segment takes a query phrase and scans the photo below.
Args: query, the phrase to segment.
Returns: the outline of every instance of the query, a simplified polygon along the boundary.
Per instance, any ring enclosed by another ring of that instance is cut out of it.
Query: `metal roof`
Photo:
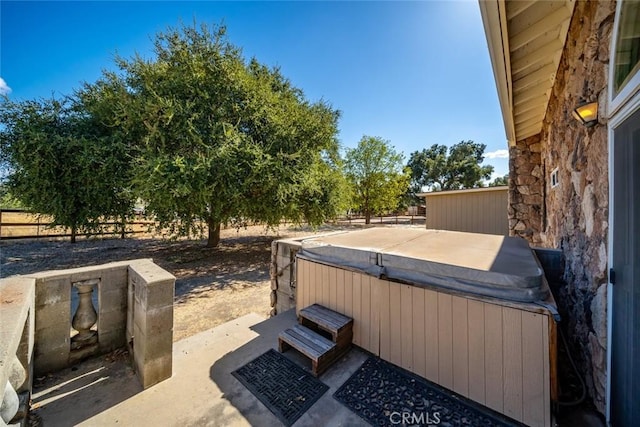
[[[506,135],[510,145],[520,140],[540,133],[558,68],[566,40],[575,0],[532,1],[515,0],[480,0],[480,9],[484,25],[505,126]]]
[[[467,193],[479,193],[495,191],[504,191],[509,189],[508,185],[500,186],[496,186],[473,188],[461,189],[451,190],[433,191],[417,193],[416,196],[421,197],[439,196],[448,195]]]

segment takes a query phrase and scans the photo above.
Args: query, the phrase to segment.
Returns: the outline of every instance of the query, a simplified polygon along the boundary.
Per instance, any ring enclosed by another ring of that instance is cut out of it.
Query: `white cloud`
[[[501,174],[494,171],[491,175],[490,179],[486,182],[493,182],[495,179],[500,177],[500,178],[504,176],[504,174]]]
[[[5,81],[5,80],[0,77],[0,95],[8,95],[12,91]]]
[[[508,150],[504,149],[500,149],[492,152],[484,153],[484,157],[488,159],[505,158],[509,158],[509,154]]]

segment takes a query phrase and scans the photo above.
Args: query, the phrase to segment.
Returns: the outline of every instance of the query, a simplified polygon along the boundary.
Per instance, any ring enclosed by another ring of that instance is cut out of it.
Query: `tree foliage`
[[[414,193],[418,193],[426,187],[435,190],[450,190],[479,187],[483,187],[483,180],[489,179],[494,167],[490,165],[482,165],[486,145],[469,141],[462,141],[448,148],[444,145],[434,144],[429,148],[413,152],[409,158],[408,166],[411,170],[411,187]]]
[[[11,194],[6,185],[0,183],[0,209],[15,209],[24,208],[21,202]]]
[[[71,227],[73,243],[78,231],[90,232],[99,228],[101,220],[107,216],[125,217],[131,210],[132,200],[128,187],[129,156],[120,143],[101,133],[74,98],[60,101],[54,99],[14,102],[5,97],[0,105],[0,122],[4,125],[0,130],[0,151],[2,155],[2,162],[9,166],[10,173],[6,180],[6,191],[32,210],[53,216],[53,225]]]
[[[347,149],[345,161],[345,170],[347,178],[351,184],[355,206],[365,214],[365,222],[369,225],[371,215],[396,209],[405,193],[409,183],[409,175],[403,168],[403,156],[395,151],[390,142],[378,137],[364,136],[359,142],[357,148]]]
[[[509,181],[509,174],[507,174],[501,177],[496,177],[493,181],[488,184],[489,187],[506,186],[508,185]]]
[[[146,211],[154,214],[162,227],[174,227],[175,232],[184,235],[202,232],[202,220],[209,226],[209,247],[218,245],[220,225],[253,220],[275,226],[284,218],[318,224],[335,215],[340,204],[337,123],[340,114],[323,101],[312,103],[276,69],[266,67],[254,59],[246,63],[239,49],[228,41],[224,27],[183,27],[158,33],[154,43],[154,59],[150,60],[137,56],[130,59],[117,58],[118,73],[105,73],[99,82],[84,87],[81,96],[91,101],[105,125],[122,129],[122,136],[133,143],[138,151],[134,184],[140,197],[147,203]]]

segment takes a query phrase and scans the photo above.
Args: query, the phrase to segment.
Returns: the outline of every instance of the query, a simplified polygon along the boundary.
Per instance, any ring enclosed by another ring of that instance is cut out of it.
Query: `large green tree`
[[[396,209],[406,191],[409,184],[409,175],[403,168],[403,155],[396,152],[390,142],[379,137],[364,136],[359,142],[357,148],[347,149],[345,160],[345,170],[347,178],[351,184],[355,204],[365,215],[365,223],[370,224],[370,215]]]
[[[50,99],[14,102],[5,97],[0,104],[0,149],[2,161],[10,169],[4,188],[25,206],[39,213],[52,215],[53,224],[71,228],[71,238],[73,243],[77,233],[97,230],[105,217],[117,217],[123,220],[131,211],[133,201],[128,185],[130,159],[127,149],[100,129],[84,111],[77,99],[69,98],[62,101]]]
[[[411,188],[414,193],[421,192],[425,186],[434,190],[450,190],[479,187],[483,186],[483,180],[489,179],[494,167],[490,165],[482,165],[486,145],[469,141],[462,141],[448,148],[444,145],[434,144],[429,148],[413,152],[410,157],[407,165],[411,170]]]
[[[337,129],[338,112],[323,101],[312,103],[276,69],[266,67],[254,59],[245,62],[239,49],[228,41],[224,27],[181,27],[156,34],[153,60],[140,57],[116,59],[118,72],[106,72],[99,82],[84,87],[82,97],[90,100],[105,126],[121,128],[121,137],[131,142],[137,149],[136,172],[133,181],[139,195],[147,204],[146,211],[155,214],[161,227],[172,227],[175,232],[184,235],[202,232],[204,223],[208,228],[208,246],[218,246],[222,224],[253,220],[276,226],[283,218],[318,224],[335,215],[341,196],[333,181],[339,179]]]

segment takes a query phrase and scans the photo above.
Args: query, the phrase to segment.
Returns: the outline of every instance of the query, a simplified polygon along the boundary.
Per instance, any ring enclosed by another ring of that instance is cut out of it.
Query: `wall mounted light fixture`
[[[573,111],[573,116],[580,122],[587,127],[592,127],[597,123],[598,117],[598,102],[588,102],[584,100],[580,100],[579,104]]]

